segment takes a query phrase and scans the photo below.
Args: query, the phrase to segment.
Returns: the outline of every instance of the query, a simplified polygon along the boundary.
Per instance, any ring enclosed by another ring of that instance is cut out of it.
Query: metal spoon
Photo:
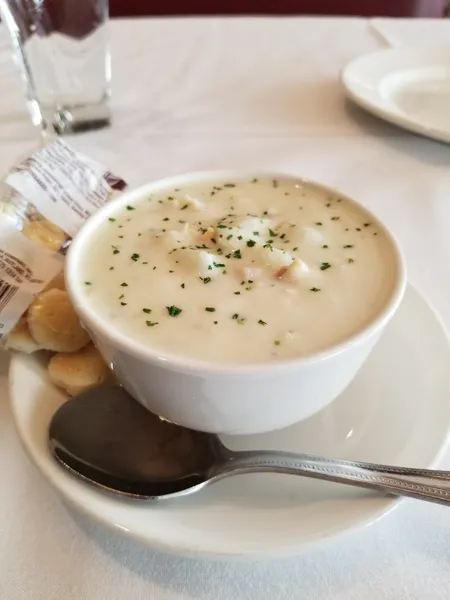
[[[228,476],[256,472],[274,472],[304,476],[373,489],[381,492],[450,505],[450,472],[386,466],[377,464],[330,459],[312,455],[273,451],[256,451],[234,452],[225,447],[216,435],[194,431],[165,422],[146,410],[123,389],[112,385],[104,385],[73,398],[59,408],[52,420],[49,430],[49,443],[52,454],[61,464],[76,475],[93,484],[118,495],[153,500],[189,494]]]

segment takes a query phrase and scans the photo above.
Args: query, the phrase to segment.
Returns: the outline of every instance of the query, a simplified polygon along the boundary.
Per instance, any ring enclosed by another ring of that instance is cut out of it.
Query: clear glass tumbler
[[[110,124],[110,112],[109,105],[111,70],[108,31],[108,0],[0,0],[0,15],[10,34],[14,60],[19,68],[25,87],[26,101],[33,123],[47,132],[70,133],[103,127]]]

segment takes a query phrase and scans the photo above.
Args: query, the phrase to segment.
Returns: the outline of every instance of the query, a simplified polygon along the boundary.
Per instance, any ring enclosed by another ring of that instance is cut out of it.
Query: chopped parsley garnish
[[[268,215],[268,211],[266,210],[267,211],[263,211],[262,215],[263,213],[263,216],[267,216]]]
[[[272,237],[276,237],[277,235],[278,234],[269,228],[268,231],[269,231],[269,235]]]
[[[323,271],[331,267],[331,265],[329,263],[325,262],[323,262],[320,267],[321,270]]]
[[[221,263],[214,263],[216,262],[213,263],[216,268],[224,268],[225,266],[225,264]]]
[[[231,233],[230,235],[228,235],[226,239],[229,240],[230,240],[234,237],[233,236]]]
[[[135,253],[131,256],[131,260],[136,261],[139,259],[140,255],[136,253]]]
[[[125,282],[123,282],[122,284],[121,282],[121,287],[126,287],[129,285]]]
[[[167,217],[162,220],[164,221],[169,221],[169,218]]]
[[[348,244],[346,245],[343,246],[344,249],[353,248],[353,245]]]
[[[125,302],[121,302],[122,307],[123,306],[127,305],[127,303]]]
[[[240,295],[240,291],[237,291],[233,293],[236,295]]]
[[[340,217],[338,216],[335,216],[331,217],[332,222],[333,221],[336,221],[340,219]]]
[[[298,250],[298,247],[297,246],[293,248],[293,250],[294,252]]]
[[[324,224],[321,222],[316,222],[315,225],[317,226],[321,226]]]
[[[274,345],[279,346],[281,342],[279,341],[281,340],[275,340],[274,343]]]
[[[135,207],[128,205],[126,207],[127,210],[132,211],[130,210],[135,210]]]
[[[93,284],[92,283],[91,281],[85,281],[85,283],[84,281],[85,285],[89,286]]]
[[[268,324],[267,323],[261,319],[259,319],[258,321],[258,325],[259,324],[264,326]]]
[[[118,237],[119,239],[123,239],[124,236],[123,235],[119,235]]]
[[[363,223],[364,227],[368,227],[372,224],[370,223],[364,223],[364,225]]]
[[[122,294],[119,296],[119,300],[123,299],[124,298],[124,294]]]
[[[153,311],[151,309],[147,308],[143,308],[142,311],[147,314],[149,314]]]
[[[226,229],[227,227],[227,226],[223,224],[219,224],[218,223],[217,228],[222,229]]]
[[[280,239],[284,239],[286,235],[284,232],[281,236],[280,234]]]
[[[179,315],[182,311],[182,309],[175,306],[176,305],[172,305],[170,306],[166,306],[168,313],[171,317],[175,317]]]
[[[210,282],[211,280],[211,278],[210,277],[207,277],[203,278],[199,278],[202,279],[203,283],[206,284]]]
[[[236,313],[232,315],[232,319],[235,320],[237,320],[239,318],[239,314],[237,313]]]
[[[329,248],[329,246],[325,244],[321,247],[325,249]]]
[[[109,268],[110,271],[114,270],[114,267],[112,266],[110,267]]]
[[[354,259],[350,258],[348,258],[347,262],[349,263],[353,263],[354,261]]]
[[[116,246],[112,246],[113,250],[113,254],[117,254],[121,252],[120,251]]]
[[[111,222],[115,222],[116,220],[116,219],[111,217],[112,218],[107,219]]]
[[[276,180],[272,180],[272,184],[274,188],[277,188],[278,186],[278,181]]]
[[[186,204],[179,210],[184,210],[188,208],[188,204]]]
[[[217,310],[213,307],[205,307],[205,311],[210,312],[214,312]]]
[[[180,287],[184,289],[185,287],[185,283],[182,283]]]
[[[215,238],[211,238],[211,242],[215,244],[217,244],[217,242]]]
[[[256,242],[254,240],[248,239],[250,240],[247,240],[246,244],[248,247],[252,247],[255,246]]]
[[[257,183],[258,179],[254,178],[255,179],[252,179],[251,183]]]
[[[242,236],[237,236],[239,237],[236,239],[241,240],[243,239]]]
[[[314,292],[318,292],[321,291],[319,288],[313,287],[309,289],[311,290],[310,291]]]
[[[152,322],[148,320],[147,319],[146,324],[148,327],[152,327],[159,324],[158,322]]]
[[[222,185],[224,186],[222,187],[232,188],[236,187],[236,185],[232,183],[226,183]]]
[[[240,249],[237,249],[237,250],[233,252],[232,256],[237,259],[241,259],[241,253]]]

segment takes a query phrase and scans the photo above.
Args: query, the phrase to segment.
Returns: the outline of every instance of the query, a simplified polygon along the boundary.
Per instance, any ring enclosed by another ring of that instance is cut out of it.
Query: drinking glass
[[[42,128],[43,132],[70,133],[103,127],[110,124],[110,111],[109,106],[111,73],[110,56],[107,28],[108,22],[108,0],[0,0],[0,15],[9,32],[14,60],[19,69],[24,84],[27,106],[33,123]]]

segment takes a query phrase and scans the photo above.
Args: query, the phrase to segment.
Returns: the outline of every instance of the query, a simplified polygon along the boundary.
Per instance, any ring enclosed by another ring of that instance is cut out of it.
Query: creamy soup
[[[251,179],[201,182],[167,188],[126,206],[105,219],[86,254],[83,279],[87,300],[117,330],[157,351],[221,363],[251,363],[297,357],[329,347],[357,332],[370,322],[391,296],[395,282],[397,264],[392,244],[385,234],[360,207],[317,186],[288,179]]]

